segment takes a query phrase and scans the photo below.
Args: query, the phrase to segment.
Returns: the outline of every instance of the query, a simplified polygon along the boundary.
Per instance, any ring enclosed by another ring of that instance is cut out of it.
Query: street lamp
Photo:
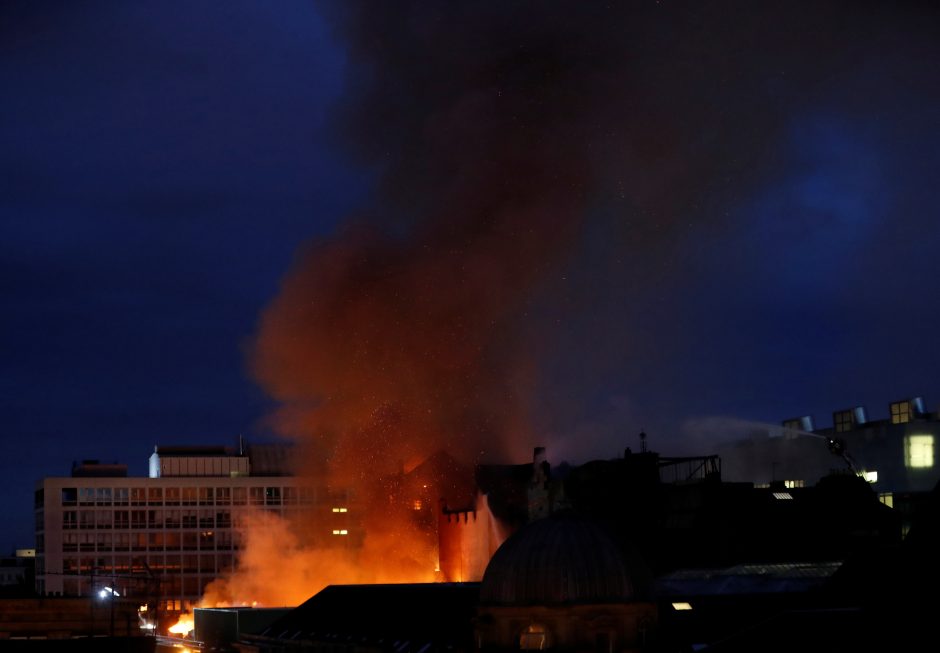
[[[103,600],[110,597],[110,634],[112,638],[114,635],[114,601],[115,597],[119,597],[121,595],[116,589],[106,586],[98,592],[99,598]]]

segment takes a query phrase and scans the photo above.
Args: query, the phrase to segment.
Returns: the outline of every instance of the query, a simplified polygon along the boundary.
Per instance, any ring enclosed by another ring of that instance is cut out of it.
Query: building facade
[[[243,540],[238,523],[251,511],[268,511],[286,519],[303,519],[320,529],[323,545],[342,546],[355,537],[348,494],[316,486],[313,482],[293,476],[279,462],[286,458],[276,444],[233,451],[220,447],[156,447],[151,459],[149,477],[128,477],[125,465],[103,465],[91,460],[73,467],[72,476],[46,478],[38,483],[35,495],[36,553],[36,589],[41,595],[86,596],[97,594],[106,586],[156,606],[165,614],[191,610],[212,580],[234,569]]]
[[[870,419],[865,407],[857,406],[833,411],[832,426],[819,428],[810,415],[783,420],[780,428],[773,431],[756,432],[750,437],[723,444],[719,450],[723,463],[724,476],[730,480],[766,484],[776,482],[792,487],[813,485],[824,475],[838,469],[855,471],[871,482],[874,489],[885,496],[930,491],[940,480],[940,468],[937,464],[936,448],[940,435],[940,417],[937,412],[926,411],[922,397],[914,397],[888,403],[886,419]]]

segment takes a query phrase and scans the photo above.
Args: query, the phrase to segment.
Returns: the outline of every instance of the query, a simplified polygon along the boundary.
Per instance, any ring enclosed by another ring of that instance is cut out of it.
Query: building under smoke
[[[905,532],[924,495],[940,481],[940,471],[936,459],[936,449],[940,434],[940,413],[926,409],[921,396],[890,402],[886,418],[871,419],[865,407],[857,406],[833,411],[831,426],[818,427],[812,416],[802,416],[784,420],[778,429],[757,429],[748,437],[722,443],[718,449],[723,461],[725,477],[731,480],[753,482],[762,486],[780,485],[788,489],[813,485],[833,470],[848,470],[859,474],[869,482],[885,504],[898,508],[905,516]]]
[[[48,477],[39,482],[35,495],[36,533],[36,590],[42,595],[93,596],[105,586],[118,588],[122,596],[132,596],[157,608],[160,614],[172,615],[195,606],[213,580],[234,570],[244,546],[241,525],[251,515],[264,515],[314,524],[307,533],[312,543],[323,548],[354,546],[361,533],[354,524],[355,512],[349,494],[319,486],[310,479],[292,476],[285,445],[254,445],[245,447],[156,447],[150,459],[149,477],[128,477],[126,466],[87,461],[73,465],[71,477]]]
[[[589,651],[789,650],[796,647],[836,650],[891,650],[892,645],[913,642],[926,632],[916,601],[902,590],[918,574],[938,577],[930,549],[936,541],[936,496],[932,516],[903,543],[897,513],[879,501],[869,483],[852,473],[835,473],[813,487],[771,488],[722,481],[717,457],[665,458],[648,451],[576,466],[551,466],[540,448],[530,464],[477,467],[478,495],[474,509],[461,511],[444,506],[441,512],[441,567],[445,578],[480,582],[384,585],[331,586],[259,632],[239,634],[232,650],[256,653],[288,650],[327,652],[343,646],[373,652],[556,650]]]
[[[592,461],[579,465],[550,466],[541,447],[530,464],[477,467],[478,493],[475,504],[464,509],[445,507],[440,516],[440,555],[443,578],[449,581],[478,581],[498,546],[522,526],[552,514],[569,511],[588,517],[605,526],[628,558],[638,552],[656,575],[687,567],[726,567],[750,562],[784,563],[796,560],[838,560],[853,552],[897,543],[901,536],[901,516],[880,502],[869,484],[853,473],[829,474],[813,487],[757,487],[752,483],[723,481],[721,460],[716,456],[673,458],[649,451],[634,453],[627,451],[622,458]]]

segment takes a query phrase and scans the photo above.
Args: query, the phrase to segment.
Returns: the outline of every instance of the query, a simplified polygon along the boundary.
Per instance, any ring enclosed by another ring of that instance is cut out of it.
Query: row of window
[[[161,596],[170,596],[181,597],[176,599],[164,599],[160,602],[163,606],[175,604],[177,612],[182,604],[184,610],[190,610],[205,592],[207,586],[214,580],[215,576],[208,574],[187,576],[171,576],[161,587]],[[102,582],[88,576],[63,577],[61,584],[63,596],[90,596],[98,594],[102,586]],[[146,601],[150,596],[147,590],[137,587],[135,583],[126,586],[119,581],[115,584],[122,590],[121,595],[127,597],[138,597]],[[40,583],[40,587],[43,591],[50,585],[46,583]]]
[[[237,531],[208,531],[178,532],[121,533],[100,532],[96,533],[72,532],[63,534],[62,551],[66,553],[77,552],[148,551],[211,550],[238,550],[242,545],[241,534]]]
[[[232,554],[178,554],[152,555],[144,556],[128,556],[124,555],[85,557],[63,557],[62,575],[81,575],[106,577],[112,575],[118,577],[134,574],[154,574],[158,576],[181,574],[215,574],[228,572],[234,570],[235,558]],[[162,584],[171,579],[161,579]]]
[[[70,487],[61,489],[61,506],[89,505],[255,505],[310,504],[315,502],[317,494],[314,488],[287,486],[259,486],[255,487],[145,487],[118,488]]]
[[[85,529],[130,530],[159,529],[230,528],[237,525],[238,511],[234,519],[230,510],[196,509],[178,509],[116,510],[62,510],[62,528],[66,530]],[[285,509],[284,516],[288,518],[302,513],[300,509]],[[346,522],[343,518],[338,515],[332,518]],[[268,509],[277,514],[281,514],[279,509]]]

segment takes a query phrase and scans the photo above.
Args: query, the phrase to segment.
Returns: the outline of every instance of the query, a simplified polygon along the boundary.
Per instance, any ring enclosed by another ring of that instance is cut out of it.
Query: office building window
[[[281,488],[277,487],[265,487],[265,501],[267,505],[281,505]]]
[[[75,506],[77,503],[77,488],[62,488],[61,493],[61,506]]]
[[[892,424],[901,424],[910,422],[912,418],[912,408],[910,400],[890,403],[890,412]]]
[[[541,624],[530,624],[521,634],[519,648],[523,650],[544,650],[550,647],[550,640],[547,628]]]
[[[853,427],[853,414],[851,410],[845,410],[834,413],[833,418],[835,431],[838,433],[851,431]]]
[[[129,533],[123,532],[115,533],[114,542],[115,550],[122,550],[127,551],[130,547],[130,537]]]
[[[934,466],[934,435],[908,435],[905,440],[905,463],[908,468],[929,468]]]
[[[63,552],[76,552],[78,549],[78,533],[65,533],[63,536]]]
[[[95,488],[79,488],[79,501],[81,505],[94,505],[95,501]]]
[[[288,486],[283,488],[283,500],[284,504],[288,505],[292,505],[297,503],[298,499],[298,495],[297,488]]]

